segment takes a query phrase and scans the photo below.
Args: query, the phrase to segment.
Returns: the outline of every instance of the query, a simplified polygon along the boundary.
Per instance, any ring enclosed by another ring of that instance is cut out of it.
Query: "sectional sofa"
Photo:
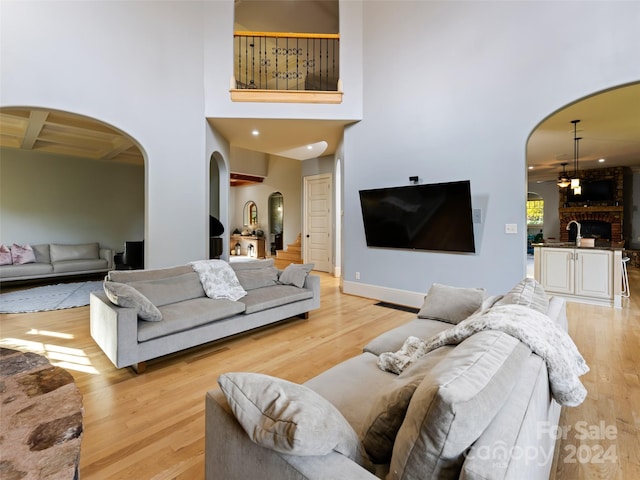
[[[112,249],[100,247],[99,243],[67,244],[50,243],[52,244],[22,245],[13,245],[9,247],[2,246],[5,252],[0,253],[7,261],[0,265],[0,281],[5,282],[19,281],[55,277],[62,277],[100,273],[104,273],[113,268],[113,259],[114,255]],[[20,254],[15,254],[18,249]]]
[[[480,331],[454,345],[445,345],[421,355],[405,350],[409,337],[437,339],[481,316],[489,315],[494,311],[539,308],[555,330],[566,332],[567,320],[564,299],[548,297],[534,279],[526,279],[504,296],[479,298],[469,301],[469,290],[439,299],[430,291],[417,318],[374,339],[365,346],[362,353],[331,368],[301,385],[250,372],[230,372],[219,377],[220,389],[213,389],[206,394],[206,415],[205,478],[230,480],[256,477],[282,480],[319,479],[346,480],[497,479],[548,480],[556,439],[553,430],[558,424],[561,407],[555,399],[546,362],[527,345],[503,331],[489,329]],[[399,374],[381,369],[381,359],[390,352],[394,355],[405,354],[415,360]]]
[[[297,316],[307,318],[309,312],[320,307],[320,277],[309,273],[313,265],[291,265],[282,271],[274,267],[272,258],[243,263],[228,264],[221,260],[212,260],[195,263],[196,267],[218,266],[222,268],[217,278],[210,284],[203,280],[192,264],[160,269],[110,271],[104,280],[105,291],[90,293],[90,332],[92,337],[117,368],[130,367],[140,373],[145,369],[145,361]]]

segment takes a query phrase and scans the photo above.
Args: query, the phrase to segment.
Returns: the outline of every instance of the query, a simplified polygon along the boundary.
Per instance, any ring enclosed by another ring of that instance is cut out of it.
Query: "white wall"
[[[153,267],[177,264],[207,256],[208,240],[208,158],[205,154],[205,138],[203,76],[203,32],[205,25],[215,24],[218,19],[206,20],[202,2],[138,1],[122,2],[52,2],[3,2],[1,22],[2,89],[0,93],[0,106],[38,106],[83,114],[105,122],[126,132],[141,145],[147,161],[145,215],[146,265]]]
[[[98,162],[82,158],[68,157],[30,151],[2,148],[0,154],[0,243],[5,244],[73,243],[96,242],[115,251],[122,251],[125,240],[142,240],[144,236],[144,167],[108,162]]]
[[[487,2],[340,1],[341,71],[345,94],[342,105],[253,104],[229,101],[232,66],[233,0],[216,1],[36,2],[3,2],[0,23],[2,66],[0,106],[42,106],[88,115],[124,130],[140,144],[147,159],[145,230],[148,267],[176,264],[207,256],[209,197],[209,160],[218,151],[223,167],[228,163],[228,144],[204,122],[205,117],[302,118],[364,119],[346,129],[341,159],[344,166],[344,260],[345,292],[353,286],[356,271],[361,272],[360,285],[421,294],[435,281],[457,285],[483,286],[496,293],[507,289],[525,275],[526,141],[538,122],[562,106],[594,92],[640,79],[640,49],[640,2],[579,2],[579,18],[575,2]],[[407,184],[409,175],[419,175],[425,182],[471,179],[474,208],[482,209],[482,222],[476,230],[477,255],[463,255],[366,249],[358,196],[358,189]],[[504,223],[518,223],[518,235],[504,235]],[[229,206],[220,204],[220,220],[229,226]],[[225,200],[228,171],[222,169],[220,195]],[[290,198],[301,197],[285,193],[285,209]]]
[[[640,63],[629,60],[640,57],[640,2],[435,2],[383,1],[363,2],[364,46],[364,120],[346,129],[344,145],[344,283],[345,291],[361,293],[369,286],[379,294],[381,290],[414,292],[413,301],[417,304],[433,282],[462,286],[482,286],[495,293],[503,292],[525,276],[526,226],[525,222],[526,182],[525,162],[527,137],[539,122],[555,110],[590,93],[640,79]],[[410,175],[419,175],[425,183],[470,179],[474,208],[482,208],[482,223],[476,227],[476,255],[373,249],[366,247],[358,197],[359,189],[408,184]],[[507,223],[518,224],[518,235],[504,234]],[[360,281],[355,280],[355,272],[360,272]]]

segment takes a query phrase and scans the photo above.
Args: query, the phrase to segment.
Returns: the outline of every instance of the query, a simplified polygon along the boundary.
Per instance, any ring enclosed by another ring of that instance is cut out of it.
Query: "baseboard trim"
[[[344,293],[378,300],[411,307],[419,308],[423,305],[425,293],[414,292],[378,286],[343,280],[342,289]]]

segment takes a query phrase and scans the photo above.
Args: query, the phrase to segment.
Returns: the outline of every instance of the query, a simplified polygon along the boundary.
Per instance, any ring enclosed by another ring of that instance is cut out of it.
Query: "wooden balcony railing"
[[[340,103],[342,99],[339,77],[339,34],[321,34],[235,31],[234,36],[234,83],[231,89],[231,96],[234,101],[331,103]]]

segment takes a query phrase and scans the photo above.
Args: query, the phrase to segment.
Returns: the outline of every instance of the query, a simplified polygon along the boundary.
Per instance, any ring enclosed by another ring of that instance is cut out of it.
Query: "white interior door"
[[[331,254],[332,236],[331,220],[332,216],[332,174],[322,174],[313,176],[305,177],[304,184],[305,212],[303,242],[303,256],[305,263],[315,263],[314,269],[319,271],[332,272]]]

